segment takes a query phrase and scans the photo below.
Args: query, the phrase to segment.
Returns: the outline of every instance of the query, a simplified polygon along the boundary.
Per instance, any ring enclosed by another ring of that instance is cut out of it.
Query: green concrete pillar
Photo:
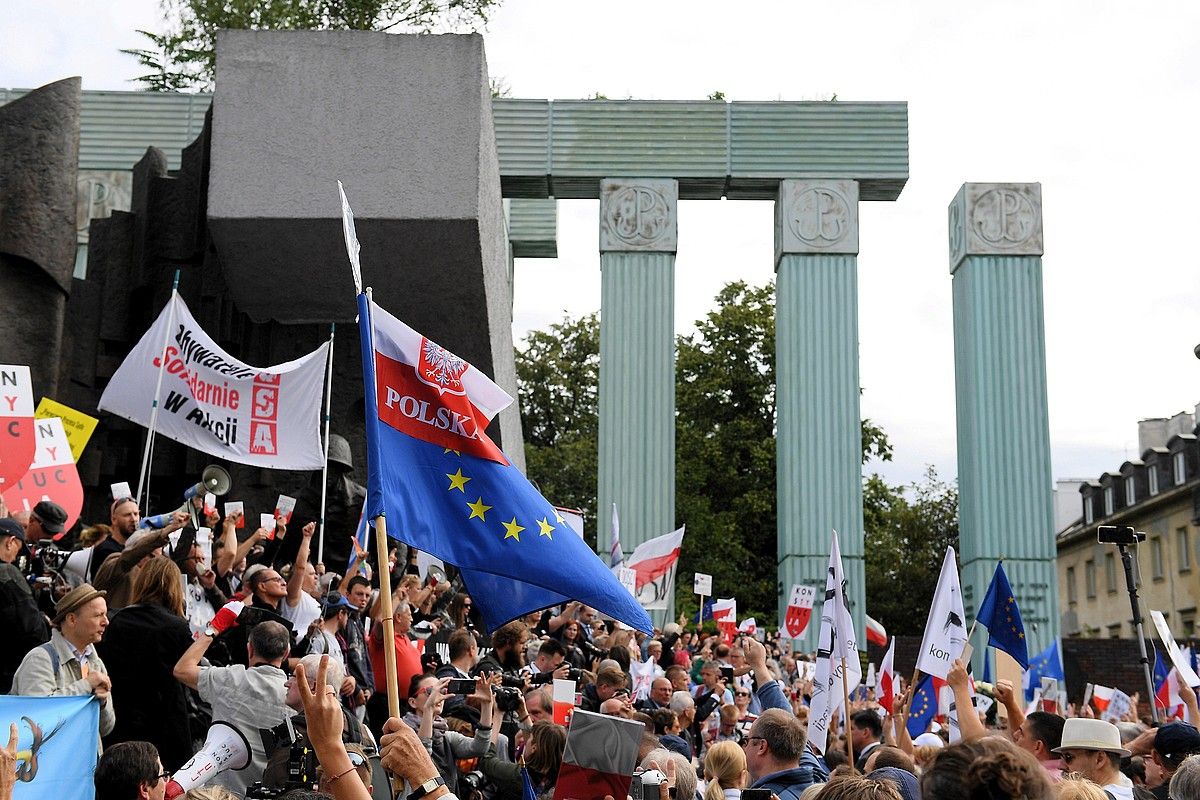
[[[598,530],[597,541],[603,554],[608,551],[612,503],[618,504],[622,546],[627,557],[638,543],[675,530],[675,413],[674,266],[677,243],[678,182],[673,179],[603,179],[600,191],[600,241],[602,277],[600,351]],[[673,617],[673,596],[667,597],[666,618]]]
[[[1042,210],[1040,184],[988,184],[965,183],[949,207],[949,248],[952,279],[957,422],[960,546],[963,600],[970,624],[1001,557],[1023,616],[1031,656],[1059,638],[1051,466],[1049,442],[1042,288]],[[977,632],[973,645],[979,655],[986,640]]]
[[[860,650],[865,648],[862,490],[857,315],[858,183],[852,180],[782,180],[775,207],[777,439],[777,560],[780,619],[793,583],[809,584],[818,590],[812,620],[801,642],[804,650],[816,650],[831,531],[837,529]]]

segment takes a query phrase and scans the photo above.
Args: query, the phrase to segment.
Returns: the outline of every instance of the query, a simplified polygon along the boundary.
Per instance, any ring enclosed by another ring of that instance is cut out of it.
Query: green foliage
[[[722,101],[726,100],[726,94],[722,91],[718,90],[711,93],[706,98],[711,101]]]
[[[937,576],[947,546],[959,547],[959,536],[957,515],[958,495],[956,486],[942,481],[930,466],[923,480],[910,486],[907,494],[899,487],[888,486],[878,475],[872,475],[864,483],[865,562],[867,611],[894,635],[921,635],[931,603]]]
[[[774,618],[776,599],[776,508],[774,287],[729,283],[715,297],[715,308],[697,323],[694,334],[677,338],[676,381],[676,521],[687,525],[677,584],[676,608],[695,611],[690,575],[697,571],[713,574],[717,586],[736,587],[742,613]],[[589,543],[595,546],[597,528],[607,529],[607,518],[597,521],[599,324],[596,313],[577,320],[564,319],[545,330],[530,332],[515,355],[529,476],[552,501],[583,508]],[[892,448],[882,428],[863,419],[863,459],[891,460]]]
[[[552,502],[583,509],[588,541],[595,547],[598,445],[599,320],[597,314],[593,313],[573,321],[567,318],[543,331],[531,331],[515,354],[528,475]]]
[[[134,56],[147,73],[136,79],[151,91],[176,91],[186,89],[211,89],[215,76],[215,47],[217,31],[225,29],[278,30],[401,30],[419,32],[474,30],[486,23],[488,15],[501,0],[162,0],[164,30],[159,33],[136,31],[150,42],[151,47],[124,49],[120,52]]]

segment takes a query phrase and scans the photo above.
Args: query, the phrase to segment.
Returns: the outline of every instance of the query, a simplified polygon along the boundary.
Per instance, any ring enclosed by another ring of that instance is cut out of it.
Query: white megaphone
[[[233,725],[223,722],[214,722],[210,728],[204,746],[185,765],[175,772],[166,787],[165,796],[166,800],[182,797],[188,790],[207,784],[217,775],[228,770],[243,770],[250,764],[252,754],[250,746],[244,735]]]

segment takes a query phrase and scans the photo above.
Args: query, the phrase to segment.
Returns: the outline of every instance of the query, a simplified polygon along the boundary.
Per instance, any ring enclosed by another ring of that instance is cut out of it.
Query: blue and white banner
[[[99,702],[90,696],[44,697],[0,696],[0,729],[7,740],[10,723],[18,724],[18,736],[14,800],[62,800],[67,797],[90,800],[94,797],[93,773],[96,765],[99,733]]]

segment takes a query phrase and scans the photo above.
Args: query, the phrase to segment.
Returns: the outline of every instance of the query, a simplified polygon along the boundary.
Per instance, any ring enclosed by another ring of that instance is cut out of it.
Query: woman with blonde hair
[[[1061,782],[1056,785],[1056,800],[1107,800],[1107,796],[1104,790],[1094,783],[1081,777],[1074,773],[1068,773]]]
[[[112,733],[104,739],[105,746],[127,741],[148,741],[156,746],[165,769],[172,773],[192,756],[191,738],[184,687],[173,676],[173,667],[193,642],[189,626],[184,618],[184,598],[181,571],[173,561],[163,556],[150,557],[142,566],[133,581],[129,605],[116,612],[96,648],[107,667],[112,683],[112,703],[121,709]]]
[[[748,780],[747,764],[744,750],[741,745],[731,740],[716,743],[709,747],[704,758],[704,776],[706,783],[703,800],[738,800]]]

